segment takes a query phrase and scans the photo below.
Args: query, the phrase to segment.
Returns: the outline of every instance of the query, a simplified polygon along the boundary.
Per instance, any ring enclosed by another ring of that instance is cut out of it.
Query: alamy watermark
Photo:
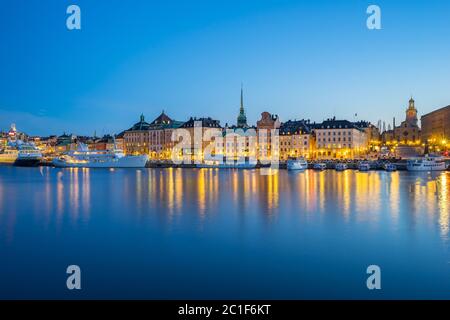
[[[67,278],[66,283],[66,285],[69,290],[75,290],[73,289],[80,290],[81,288],[81,270],[79,266],[77,265],[69,265],[66,270],[66,273],[71,275]]]
[[[371,265],[369,266],[368,266],[366,271],[370,276],[367,278],[366,285],[369,290],[380,290],[381,288],[381,268],[377,265]]]
[[[68,30],[80,30],[81,28],[81,10],[79,6],[77,5],[71,5],[67,7],[66,12],[69,15],[66,20],[66,26]]]
[[[381,8],[377,5],[371,5],[367,8],[366,12],[369,16],[367,19],[366,24],[368,29],[371,30],[380,30],[381,28]]]

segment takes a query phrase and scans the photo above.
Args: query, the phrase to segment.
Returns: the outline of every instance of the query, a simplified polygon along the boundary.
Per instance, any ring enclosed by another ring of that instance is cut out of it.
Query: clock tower
[[[415,102],[413,98],[411,96],[411,98],[409,101],[409,105],[407,110],[406,111],[406,120],[410,125],[414,126],[418,126],[417,110],[415,107]]]

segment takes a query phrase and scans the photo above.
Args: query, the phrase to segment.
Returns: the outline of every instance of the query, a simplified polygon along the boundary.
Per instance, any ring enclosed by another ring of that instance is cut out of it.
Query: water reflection
[[[120,219],[155,222],[163,226],[180,225],[193,222],[201,226],[216,218],[232,226],[236,222],[263,220],[266,224],[277,223],[321,223],[326,220],[349,224],[359,224],[394,230],[405,228],[411,232],[437,226],[440,237],[447,242],[450,228],[449,221],[450,177],[448,172],[437,174],[414,174],[406,172],[374,172],[363,173],[349,170],[344,172],[327,171],[321,172],[310,171],[294,173],[281,170],[271,175],[261,175],[258,170],[176,169],[116,170],[65,169],[23,170],[19,168],[2,167],[0,178],[0,227],[3,235],[13,235],[17,215],[30,212],[49,229],[54,221],[57,226],[67,224],[73,226],[88,224],[93,214]],[[22,200],[33,195],[34,201],[29,204]]]

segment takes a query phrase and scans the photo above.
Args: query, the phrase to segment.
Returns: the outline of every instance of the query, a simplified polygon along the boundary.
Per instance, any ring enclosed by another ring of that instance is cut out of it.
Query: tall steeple
[[[414,126],[418,126],[417,110],[415,107],[415,102],[411,95],[409,102],[408,110],[407,108],[406,113],[406,121],[410,124]]]
[[[241,89],[240,104],[240,113],[243,114],[244,114],[243,98],[243,86],[241,82]]]
[[[241,82],[241,87],[240,106],[240,110],[239,114],[237,118],[237,126],[240,127],[248,127],[247,123],[247,119],[245,113],[243,99],[243,86]]]

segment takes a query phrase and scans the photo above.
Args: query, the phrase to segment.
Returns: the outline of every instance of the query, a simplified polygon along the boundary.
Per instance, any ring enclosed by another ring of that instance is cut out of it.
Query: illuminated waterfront
[[[277,174],[264,176],[257,170],[179,169],[106,170],[84,169],[19,168],[0,166],[0,297],[5,298],[327,298],[450,298],[450,249],[449,244],[450,172],[433,174],[401,172],[313,171],[293,173],[281,169]],[[67,291],[65,267],[70,264],[77,264],[82,268],[83,288],[78,292]],[[376,293],[366,289],[366,267],[371,264],[381,265],[382,273],[382,290]]]

